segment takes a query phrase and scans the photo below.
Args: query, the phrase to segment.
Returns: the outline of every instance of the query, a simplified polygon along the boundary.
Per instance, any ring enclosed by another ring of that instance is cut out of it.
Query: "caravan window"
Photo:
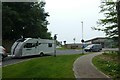
[[[24,45],[24,48],[31,48],[36,46],[36,44],[34,43],[26,43],[26,45]]]
[[[41,43],[38,44],[41,45]]]
[[[48,43],[48,47],[52,47],[52,43]]]
[[[39,46],[39,44],[37,40],[36,46]]]

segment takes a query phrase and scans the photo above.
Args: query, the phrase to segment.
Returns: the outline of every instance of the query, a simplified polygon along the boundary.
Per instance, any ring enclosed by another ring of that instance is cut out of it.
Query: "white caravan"
[[[12,46],[11,49],[11,55],[14,57],[20,57],[24,56],[37,55],[39,54],[40,56],[44,56],[43,55],[48,53],[53,54],[54,52],[55,46],[54,48],[55,44],[54,46],[54,40],[43,39],[37,38],[39,39],[35,38],[22,38],[20,39],[19,39],[16,41],[15,42]]]

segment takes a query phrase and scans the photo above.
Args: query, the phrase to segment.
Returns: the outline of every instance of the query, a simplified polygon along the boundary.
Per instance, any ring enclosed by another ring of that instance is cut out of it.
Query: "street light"
[[[81,22],[82,24],[82,40],[83,38],[83,21]]]
[[[57,34],[55,34],[54,37],[54,57],[56,57],[56,46]]]
[[[84,49],[83,44],[84,41],[83,36],[83,21],[81,22],[82,24],[82,41],[81,39],[82,45],[82,54],[84,54],[83,47]]]

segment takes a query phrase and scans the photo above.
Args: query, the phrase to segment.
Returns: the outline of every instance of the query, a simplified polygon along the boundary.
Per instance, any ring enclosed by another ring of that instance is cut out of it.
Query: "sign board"
[[[84,41],[82,38],[81,42],[83,43]]]

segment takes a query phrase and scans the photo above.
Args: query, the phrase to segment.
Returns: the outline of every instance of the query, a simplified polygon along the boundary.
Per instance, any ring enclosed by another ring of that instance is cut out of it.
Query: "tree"
[[[21,37],[22,34],[24,37],[28,37],[37,38],[37,37],[44,38],[51,38],[51,34],[50,32],[46,32],[48,31],[47,26],[49,24],[47,20],[45,19],[49,16],[48,13],[46,13],[44,9],[45,3],[45,2],[41,1],[43,2],[37,3],[39,2],[3,2],[2,5],[2,26],[3,26],[2,30],[3,34],[2,33],[3,39],[17,39]]]
[[[100,5],[101,10],[100,13],[104,13],[105,18],[103,19],[99,19],[98,23],[97,21],[98,26],[97,27],[93,27],[94,30],[104,31],[106,34],[108,36],[116,39],[117,38],[118,40],[118,34],[117,19],[117,14],[116,7],[116,3],[111,0],[111,2],[104,1],[106,2],[101,2],[101,7]]]

